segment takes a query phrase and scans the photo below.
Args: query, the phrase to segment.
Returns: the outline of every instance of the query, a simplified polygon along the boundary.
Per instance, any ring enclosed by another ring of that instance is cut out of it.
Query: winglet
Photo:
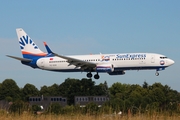
[[[49,54],[52,53],[53,53],[49,47],[46,42],[43,42],[46,49]]]

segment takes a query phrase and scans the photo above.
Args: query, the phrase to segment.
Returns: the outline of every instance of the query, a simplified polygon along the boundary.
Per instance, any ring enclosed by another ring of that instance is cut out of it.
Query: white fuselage
[[[174,62],[174,61],[164,56],[164,55],[152,53],[126,53],[122,54],[104,54],[86,55],[81,55],[67,56],[69,57],[77,59],[94,63],[98,65],[101,65],[112,64],[115,70],[135,70],[152,69],[156,69],[157,71],[162,70],[167,67],[173,64]],[[41,69],[56,71],[65,72],[76,72],[81,70],[80,67],[77,67],[73,65],[69,65],[69,64],[66,59],[63,59],[59,57],[45,57],[37,60],[37,66]]]

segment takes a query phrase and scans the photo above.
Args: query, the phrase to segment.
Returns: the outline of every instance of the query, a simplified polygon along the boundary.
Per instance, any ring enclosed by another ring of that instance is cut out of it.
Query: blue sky
[[[68,0],[70,1],[62,0],[46,0],[48,1],[40,0],[37,1],[33,0],[29,1],[20,0],[16,1],[1,1],[0,8],[0,42],[1,40],[0,49],[1,47],[0,54],[0,82],[1,82],[8,78],[15,80],[19,87],[23,87],[27,83],[34,84],[39,90],[41,86],[45,85],[49,86],[55,83],[60,84],[67,78],[72,78],[81,79],[86,77],[86,73],[58,73],[40,70],[31,68],[23,65],[18,61],[6,57],[7,54],[21,57],[21,54],[15,29],[22,27],[31,37],[40,48],[41,50],[45,51],[43,44],[45,40],[54,52],[65,55],[82,54],[116,53],[139,52],[150,52],[163,54],[174,60],[175,64],[164,71],[160,71],[160,76],[155,76],[155,71],[127,71],[124,76],[110,76],[106,74],[100,74],[101,78],[98,80],[93,80],[98,84],[106,81],[110,87],[113,83],[118,82],[129,84],[138,84],[142,85],[144,81],[152,84],[156,82],[160,82],[164,85],[168,85],[173,89],[180,91],[180,76],[179,72],[180,60],[180,53],[179,55],[180,47],[180,0],[169,1],[171,0],[154,0],[148,1],[138,0],[124,1],[116,0],[112,1],[108,0]]]

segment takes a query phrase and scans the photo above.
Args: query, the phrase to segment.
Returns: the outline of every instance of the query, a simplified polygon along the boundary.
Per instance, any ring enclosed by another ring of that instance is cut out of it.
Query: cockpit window
[[[162,59],[167,59],[169,57],[159,57]]]

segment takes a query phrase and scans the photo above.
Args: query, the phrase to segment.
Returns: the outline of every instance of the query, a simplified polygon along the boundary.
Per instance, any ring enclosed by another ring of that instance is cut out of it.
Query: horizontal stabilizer
[[[22,61],[27,62],[31,62],[33,60],[29,59],[23,58],[13,56],[7,55],[6,56],[8,57]]]

